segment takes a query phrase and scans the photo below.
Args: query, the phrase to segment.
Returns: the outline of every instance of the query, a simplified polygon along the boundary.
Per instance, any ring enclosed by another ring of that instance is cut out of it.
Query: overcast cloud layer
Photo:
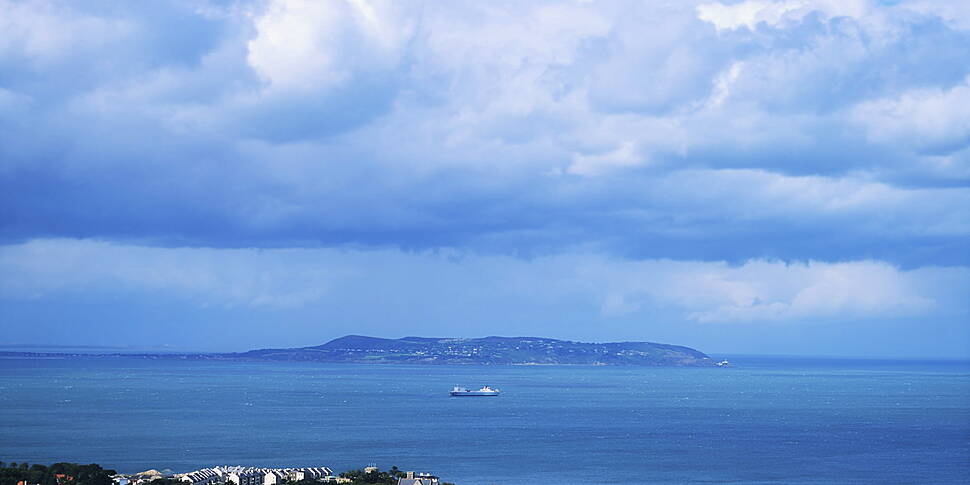
[[[970,7],[952,1],[714,1],[519,2],[263,1],[75,2],[0,0],[0,302],[9,343],[34,343],[66,328],[89,327],[86,344],[126,344],[143,339],[197,348],[316,343],[343,333],[473,335],[527,333],[592,340],[665,339],[709,350],[897,355],[970,357]],[[162,339],[172,324],[185,335]],[[842,337],[855,339],[826,348],[824,343]]]

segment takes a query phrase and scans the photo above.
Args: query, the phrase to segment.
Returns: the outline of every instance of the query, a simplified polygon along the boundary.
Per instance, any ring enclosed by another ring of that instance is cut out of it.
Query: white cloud
[[[9,117],[11,118],[15,115],[25,115],[29,107],[33,100],[27,95],[9,90],[0,87],[0,117],[5,118]]]
[[[687,319],[707,323],[766,323],[836,321],[846,322],[870,318],[899,318],[931,314],[942,311],[938,297],[949,303],[952,295],[937,295],[935,286],[948,278],[948,273],[957,273],[964,279],[970,278],[968,269],[927,269],[903,271],[881,262],[820,263],[816,262],[790,264],[755,260],[738,266],[716,263],[657,261],[626,262],[619,264],[593,260],[583,267],[583,275],[594,281],[593,285],[602,288],[602,310],[607,315],[628,314],[649,310],[653,306],[675,306],[683,311]]]
[[[284,90],[315,91],[352,81],[357,72],[381,72],[395,67],[400,60],[403,48],[414,28],[395,3],[385,1],[355,0],[318,2],[309,0],[274,0],[252,20],[257,34],[248,44],[248,62],[255,71],[275,88]]]
[[[851,321],[860,319],[912,317],[966,311],[966,302],[954,302],[954,289],[970,285],[970,268],[925,268],[906,272],[880,261],[794,263],[754,260],[735,267],[724,263],[658,260],[622,261],[585,253],[550,256],[527,260],[494,256],[323,249],[225,250],[178,248],[154,248],[72,240],[37,240],[0,249],[0,297],[41,300],[65,294],[95,295],[104,290],[152,294],[156,298],[183,298],[202,306],[301,307],[325,304],[349,305],[341,288],[357,288],[351,294],[370,306],[371,300],[359,292],[378,294],[392,304],[399,299],[420,308],[433,308],[444,297],[458,297],[467,312],[485,311],[503,301],[547,305],[552,312],[575,311],[578,304],[598,308],[606,319],[643,313],[650,314],[659,308],[676,309],[685,321],[728,323]]]
[[[644,163],[643,157],[638,152],[636,145],[631,142],[624,142],[618,147],[610,152],[587,155],[583,154],[576,154],[573,158],[573,162],[569,167],[567,173],[582,175],[594,175],[602,171],[622,167],[633,167]]]
[[[970,30],[970,3],[958,1],[938,0],[911,0],[902,3],[902,7],[921,14],[933,17],[939,17],[955,28],[965,30]]]
[[[37,240],[14,246],[0,248],[0,267],[4,276],[0,281],[0,292],[8,296],[43,300],[52,294],[66,293],[81,294],[96,294],[102,291],[148,293],[186,298],[204,306],[241,306],[299,307],[318,299],[327,291],[332,275],[324,268],[303,265],[300,250],[281,250],[264,253],[256,250],[169,249],[105,243],[86,240]]]
[[[749,290],[739,297],[727,298],[709,309],[693,313],[691,317],[702,322],[732,322],[837,320],[845,321],[861,318],[898,318],[929,313],[935,310],[933,298],[919,293],[918,280],[883,263],[866,262],[856,263],[812,263],[799,266],[758,268],[751,272],[750,263],[731,271],[727,271],[711,284],[735,284]],[[796,279],[796,288],[778,294],[776,288],[765,288],[774,282],[786,278]]]
[[[78,56],[90,56],[92,52],[118,42],[132,33],[134,26],[124,20],[104,18],[83,13],[55,2],[0,0],[0,59],[23,57],[36,69],[48,68],[60,62],[73,59]]]
[[[874,100],[858,104],[852,110],[853,119],[865,129],[870,140],[876,143],[887,143],[904,141],[914,149],[947,153],[963,148],[970,144],[970,76],[962,82],[948,89],[932,88],[920,88],[906,91],[896,96]]]
[[[813,12],[818,12],[827,17],[844,16],[860,18],[868,12],[868,2],[864,0],[748,0],[728,5],[720,3],[705,3],[696,7],[698,18],[711,23],[719,30],[734,30],[743,26],[753,30],[761,23],[774,27],[782,26],[787,22],[796,21]]]

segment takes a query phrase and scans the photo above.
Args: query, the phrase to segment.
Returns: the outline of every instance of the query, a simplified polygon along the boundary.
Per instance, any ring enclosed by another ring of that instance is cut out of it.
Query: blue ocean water
[[[924,484],[970,483],[970,366],[966,363],[898,362],[736,358],[736,367],[723,369],[560,366],[420,366],[146,360],[126,358],[67,360],[0,359],[0,461],[59,462],[94,462],[129,473],[151,468],[180,472],[220,464],[279,466],[327,465],[339,471],[374,464],[436,473],[461,485],[512,484],[784,483],[789,484],[839,483]],[[472,387],[487,384],[504,390],[499,398],[449,398],[447,392],[454,384]]]

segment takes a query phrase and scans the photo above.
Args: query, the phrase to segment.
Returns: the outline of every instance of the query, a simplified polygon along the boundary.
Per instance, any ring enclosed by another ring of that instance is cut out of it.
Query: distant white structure
[[[164,478],[164,475],[160,472],[156,470],[147,470],[134,474],[120,474],[112,476],[112,478],[114,485],[143,485],[160,478]]]
[[[425,473],[416,474],[412,471],[407,471],[405,478],[398,479],[398,485],[439,485],[439,481],[438,477]]]
[[[299,479],[321,479],[332,475],[332,470],[327,467],[305,467],[303,468],[291,469],[292,472],[301,474],[304,477]]]
[[[269,469],[264,474],[263,485],[278,485],[282,483],[288,479],[288,472],[283,470],[275,469]]]
[[[226,479],[223,481],[228,484],[231,483],[237,485],[262,485],[264,473],[262,469],[250,467],[234,466],[229,467],[216,467],[216,469],[224,472]]]
[[[285,481],[296,481],[306,479],[322,479],[332,475],[332,470],[326,467],[278,468],[266,468],[235,466],[218,466],[176,475],[176,478],[190,485],[219,485],[223,484],[242,485],[278,485]]]
[[[215,468],[207,468],[184,474],[175,476],[182,481],[187,482],[193,485],[208,485],[225,482],[224,473],[221,469]]]

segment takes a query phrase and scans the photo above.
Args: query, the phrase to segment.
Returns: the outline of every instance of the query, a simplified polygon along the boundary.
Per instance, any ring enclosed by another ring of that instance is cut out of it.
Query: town
[[[354,485],[455,485],[447,482],[440,482],[438,477],[428,473],[405,472],[395,466],[383,472],[375,465],[335,474],[331,468],[324,466],[276,468],[245,466],[217,466],[184,473],[173,473],[168,470],[160,471],[154,469],[132,474],[119,473],[96,464],[82,465],[62,462],[51,465],[0,462],[0,485],[284,485],[318,485],[328,483]]]
[[[131,475],[116,475],[112,477],[115,485],[173,485],[177,484],[198,485],[281,485],[285,483],[291,484],[310,485],[316,483],[331,483],[357,485],[374,484],[387,485],[450,485],[440,483],[438,477],[427,473],[403,472],[394,467],[386,472],[381,472],[377,466],[368,466],[360,470],[345,472],[335,476],[332,469],[326,466],[290,468],[271,468],[244,466],[219,466],[197,470],[191,472],[168,475],[153,470]]]

